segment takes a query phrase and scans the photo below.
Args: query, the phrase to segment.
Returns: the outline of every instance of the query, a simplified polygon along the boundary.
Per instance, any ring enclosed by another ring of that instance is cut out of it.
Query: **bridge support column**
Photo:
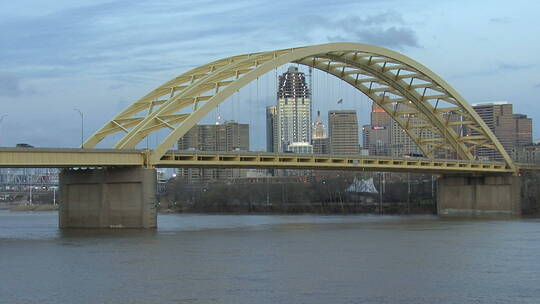
[[[156,199],[156,171],[152,169],[146,169],[139,167],[130,167],[126,168],[116,168],[81,170],[63,170],[60,175],[60,194],[61,202],[59,212],[59,228],[156,228],[157,223],[155,203]]]
[[[439,216],[472,217],[515,217],[521,215],[521,180],[518,176],[505,175],[483,176],[478,177],[445,175],[438,179],[437,190],[437,207]]]

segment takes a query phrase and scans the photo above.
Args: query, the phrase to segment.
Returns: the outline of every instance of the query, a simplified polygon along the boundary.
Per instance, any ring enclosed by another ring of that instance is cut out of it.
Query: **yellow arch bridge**
[[[478,196],[471,194],[483,186],[496,185],[492,190],[511,201],[515,200],[514,182],[510,182],[520,170],[533,168],[516,165],[492,132],[464,98],[443,79],[418,62],[398,52],[375,46],[356,43],[332,43],[326,44],[239,55],[217,60],[188,71],[168,81],[134,102],[104,125],[85,141],[81,149],[0,149],[0,167],[109,167],[101,174],[70,170],[62,172],[63,186],[72,190],[62,192],[65,207],[61,213],[61,227],[115,225],[115,216],[98,216],[86,222],[77,215],[80,210],[73,206],[89,205],[86,200],[98,201],[102,209],[110,203],[110,197],[126,193],[129,200],[140,201],[142,211],[136,214],[152,213],[144,206],[151,192],[148,187],[130,189],[145,179],[147,174],[110,173],[113,167],[147,168],[140,172],[159,167],[231,167],[317,169],[416,172],[429,172],[443,174],[457,173],[475,176],[498,175],[466,180],[462,179],[447,180],[446,186],[441,182],[439,205],[444,200],[444,189],[460,188],[467,193],[462,200],[469,202],[467,206],[456,208],[467,213],[480,211]],[[235,153],[170,151],[171,147],[207,114],[240,89],[263,75],[287,63],[295,63],[323,71],[336,77],[360,91],[388,113],[416,144],[426,158],[394,158],[324,155],[305,155],[241,152]],[[154,150],[134,150],[149,134],[166,128],[170,131]],[[474,152],[477,148],[494,150],[501,162],[480,162],[475,160]],[[141,221],[120,223],[119,226],[150,227],[156,225],[143,216]],[[116,138],[121,136],[110,149],[93,149],[106,138]],[[438,160],[434,157],[442,151],[456,155],[456,160]],[[513,205],[493,210],[514,214],[518,213]],[[421,123],[410,123],[412,117]],[[128,196],[142,193],[139,198]],[[86,193],[88,197],[83,197],[79,193]]]

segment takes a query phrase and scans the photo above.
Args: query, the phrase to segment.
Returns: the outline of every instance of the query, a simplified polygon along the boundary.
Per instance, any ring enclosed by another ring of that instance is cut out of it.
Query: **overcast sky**
[[[354,1],[256,1],[131,1],[69,0],[41,1],[20,0],[0,2],[0,115],[7,114],[0,126],[0,146],[12,146],[22,141],[39,146],[73,147],[80,144],[80,118],[74,107],[85,113],[85,137],[89,135],[137,98],[187,69],[224,57],[244,53],[331,42],[348,41],[379,45],[399,51],[422,63],[444,78],[470,102],[506,100],[514,104],[514,112],[526,113],[534,119],[534,137],[540,137],[540,40],[539,1],[413,1],[374,0]]]

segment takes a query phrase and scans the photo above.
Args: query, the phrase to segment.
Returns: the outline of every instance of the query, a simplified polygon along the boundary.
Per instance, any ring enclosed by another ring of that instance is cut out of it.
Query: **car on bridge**
[[[405,153],[403,156],[406,158],[415,157],[424,158],[424,155],[420,153]]]

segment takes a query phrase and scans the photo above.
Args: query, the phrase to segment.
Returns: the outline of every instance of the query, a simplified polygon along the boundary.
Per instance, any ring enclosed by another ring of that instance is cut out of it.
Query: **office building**
[[[371,125],[374,126],[389,126],[393,120],[391,116],[381,107],[379,106],[374,102],[372,102],[372,109],[370,115],[371,121]]]
[[[424,155],[421,150],[409,135],[384,109],[373,103],[371,114],[371,124],[363,126],[363,142],[364,148],[368,150],[371,155],[388,156],[401,157],[409,155]],[[426,122],[415,114],[409,113],[416,111],[403,104],[399,104],[396,111],[403,112],[409,112],[408,114],[404,114],[399,118],[410,126],[413,125],[426,124]],[[431,139],[437,136],[435,133],[428,129],[418,128],[413,128],[409,131],[416,137],[422,139]],[[453,159],[457,157],[456,152],[440,148],[434,151],[434,158],[440,158]],[[444,112],[440,114],[445,121],[453,122],[461,120],[461,116],[451,112]],[[454,125],[453,129],[458,133],[460,132],[459,127]],[[429,145],[427,147],[429,151],[433,146]]]
[[[291,66],[286,73],[282,74],[279,78],[279,84],[277,95],[277,131],[277,136],[278,140],[277,147],[277,151],[285,152],[290,144],[299,142],[310,143],[311,139],[311,106],[310,93],[306,82],[304,73],[298,71],[297,67]]]
[[[363,133],[363,148],[368,150],[369,155],[387,156],[391,155],[391,146],[390,141],[391,137],[390,132],[390,127],[387,125],[364,125],[362,129]]]
[[[532,119],[527,117],[527,115],[521,114],[514,114],[514,135],[515,133],[514,142],[514,147],[520,146],[531,145],[532,143]]]
[[[313,153],[316,154],[328,154],[330,153],[329,146],[329,138],[314,138],[316,139],[312,139]]]
[[[411,137],[396,121],[392,121],[390,128],[391,155],[397,157],[401,157],[409,155],[427,156],[424,153]],[[408,114],[411,112],[415,112],[415,110],[406,106],[407,105],[400,104],[398,108],[398,112],[410,112],[407,114],[402,114],[400,118],[408,125],[412,127],[416,125],[423,125],[430,123],[417,115],[419,114]],[[414,137],[420,140],[429,140],[440,137],[439,135],[428,128],[410,128],[409,131]],[[435,158],[448,159],[456,159],[457,155],[455,151],[441,148],[436,148],[431,156]],[[440,114],[441,118],[445,121],[452,122],[460,121],[461,116],[453,112],[448,111]],[[425,147],[429,152],[435,147],[428,143]],[[459,126],[452,126],[452,128],[459,134]]]
[[[498,139],[508,154],[510,154],[514,145],[515,139],[515,124],[516,124],[513,113],[512,104],[505,101],[500,101],[496,102],[477,103],[472,105],[474,109]],[[491,160],[502,161],[502,158],[496,150],[484,147],[478,147],[473,151],[477,159],[484,160]],[[470,130],[469,129],[468,134],[473,135],[479,135],[478,131]]]
[[[267,152],[280,152],[279,147],[279,142],[277,110],[277,106],[267,106],[266,109],[266,128]]]
[[[359,150],[358,122],[356,112],[355,110],[330,110],[328,113],[328,132],[330,143],[330,153],[337,155],[358,154]]]
[[[512,149],[512,153],[511,155],[514,161],[521,163],[540,164],[540,143],[533,143],[526,145],[522,145],[516,146]]]
[[[391,144],[391,156],[398,157],[403,157],[409,155],[423,155],[422,151],[416,144],[412,138],[407,133],[396,121],[392,121],[390,126]],[[412,129],[411,132],[416,136],[423,139],[432,137],[432,132],[427,130],[421,129]],[[424,121],[419,119],[411,114],[407,114],[408,118],[404,116],[400,118],[406,119],[409,126],[426,123]]]
[[[484,121],[497,138],[509,155],[517,159],[521,159],[524,154],[517,151],[525,151],[530,154],[529,152],[536,149],[532,142],[532,119],[523,114],[513,114],[513,105],[505,101],[498,101],[496,102],[489,102],[473,104],[473,108]],[[485,160],[491,160],[502,161],[502,158],[496,150],[483,147],[478,147],[473,151],[478,159]],[[478,135],[478,131],[468,130],[468,134],[473,135]],[[526,146],[528,148],[518,149],[522,146]]]
[[[393,120],[389,114],[384,109],[373,102],[370,117],[370,125],[364,125],[362,129],[362,140],[363,148],[367,150],[370,155],[389,156],[391,155],[391,125]]]
[[[249,151],[249,124],[242,124],[232,121],[226,121],[225,123],[213,125],[196,125],[181,138],[178,140],[178,150],[215,151],[221,152],[234,151]],[[187,168],[178,170],[178,176],[182,176],[189,182],[195,182],[204,183],[216,181],[221,181],[232,178],[245,177],[246,169],[225,169],[203,168]]]

